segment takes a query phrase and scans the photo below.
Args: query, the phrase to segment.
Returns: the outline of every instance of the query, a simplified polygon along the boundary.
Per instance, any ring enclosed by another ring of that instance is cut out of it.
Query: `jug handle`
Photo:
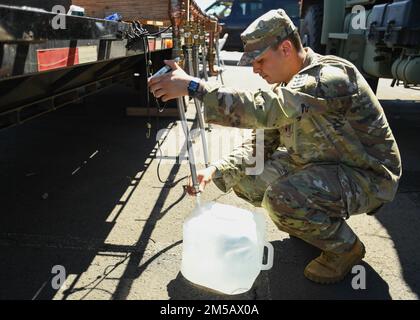
[[[264,263],[261,264],[261,270],[269,270],[271,269],[273,265],[274,253],[274,249],[273,245],[269,242],[266,242],[264,246],[267,247],[268,250],[267,261],[264,265]]]

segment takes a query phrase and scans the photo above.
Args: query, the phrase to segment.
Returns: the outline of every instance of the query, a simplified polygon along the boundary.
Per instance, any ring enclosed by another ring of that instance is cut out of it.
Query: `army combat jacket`
[[[316,54],[310,48],[305,48],[307,55],[302,70],[292,78],[289,83],[275,86],[271,91],[248,92],[229,88],[216,84],[205,83],[200,99],[204,102],[206,122],[226,126],[250,129],[263,129],[265,134],[264,155],[266,159],[278,148],[285,148],[294,166],[304,169],[308,165],[329,163],[342,165],[348,170],[359,170],[367,173],[375,178],[365,185],[366,192],[373,193],[383,202],[391,201],[395,196],[401,174],[401,161],[398,147],[379,101],[364,78],[353,64],[343,59],[333,56],[324,56]],[[244,175],[243,158],[249,157],[252,148],[245,144],[237,149],[232,155],[215,163],[228,191]]]

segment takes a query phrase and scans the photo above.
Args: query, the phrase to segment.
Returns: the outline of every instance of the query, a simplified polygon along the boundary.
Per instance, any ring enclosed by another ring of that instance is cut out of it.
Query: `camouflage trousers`
[[[295,166],[286,152],[276,152],[265,164],[264,171],[259,176],[245,176],[233,188],[234,192],[240,197],[256,206],[261,206],[267,210],[271,219],[279,229],[299,238],[323,250],[341,253],[350,249],[356,240],[356,235],[345,221],[350,215],[368,213],[383,205],[373,194],[366,192],[377,177],[371,176],[363,171],[358,171],[339,164],[313,164],[302,167]]]

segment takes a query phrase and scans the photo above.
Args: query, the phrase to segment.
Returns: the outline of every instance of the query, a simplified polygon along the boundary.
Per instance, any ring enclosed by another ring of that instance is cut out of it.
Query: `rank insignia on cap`
[[[294,89],[300,88],[305,86],[307,82],[308,78],[308,74],[297,74],[293,79],[291,84],[291,88]]]

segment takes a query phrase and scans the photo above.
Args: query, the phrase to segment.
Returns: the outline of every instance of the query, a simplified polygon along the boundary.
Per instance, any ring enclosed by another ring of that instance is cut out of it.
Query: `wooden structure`
[[[159,22],[166,26],[169,25],[170,21],[168,14],[168,10],[169,0],[117,0],[119,1],[111,0],[72,0],[72,4],[84,7],[88,16],[100,18],[104,18],[114,13],[119,13],[122,17],[124,21],[140,21],[145,24],[159,24]],[[148,21],[155,23],[147,23]]]
[[[182,56],[182,47],[184,44],[183,37],[182,31],[190,20],[199,25],[208,33],[208,56],[209,70],[211,75],[215,75],[218,73],[214,70],[215,56],[215,41],[218,41],[219,34],[221,29],[215,17],[208,16],[197,4],[194,0],[121,0],[117,1],[113,0],[72,0],[73,4],[81,6],[85,8],[87,16],[102,18],[117,12],[121,15],[124,21],[139,21],[145,25],[173,26],[173,33],[174,49],[173,56]]]

